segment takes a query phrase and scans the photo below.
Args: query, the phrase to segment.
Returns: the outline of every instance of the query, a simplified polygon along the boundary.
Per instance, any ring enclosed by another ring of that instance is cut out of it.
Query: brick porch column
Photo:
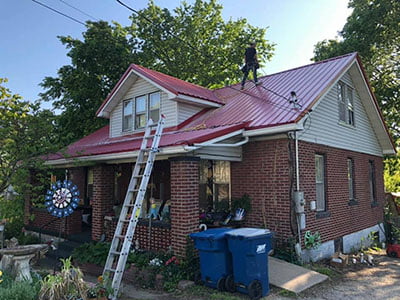
[[[198,231],[199,221],[199,158],[193,157],[179,157],[170,159],[171,177],[171,242],[174,253],[180,256],[185,256],[186,239],[189,233]]]
[[[114,175],[114,167],[110,165],[98,165],[93,168],[93,190],[92,213],[92,240],[100,240],[101,235],[104,231],[104,217],[106,212],[110,211],[113,207],[113,203]]]
[[[78,189],[80,192],[80,203],[83,204],[86,196],[85,193],[86,187],[86,171],[84,167],[74,167],[76,168],[72,168],[68,169],[68,179],[72,181],[76,186],[77,184]]]

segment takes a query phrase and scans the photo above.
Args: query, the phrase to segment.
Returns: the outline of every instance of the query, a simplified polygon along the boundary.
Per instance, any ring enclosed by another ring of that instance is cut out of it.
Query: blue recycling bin
[[[226,280],[226,286],[227,290],[233,292],[238,291],[249,295],[251,299],[259,299],[269,293],[268,260],[268,254],[271,249],[272,243],[272,234],[268,229],[246,228],[241,228],[227,232],[228,249],[232,253],[233,277],[229,276]]]
[[[225,291],[225,281],[227,276],[232,276],[232,259],[231,254],[228,249],[227,241],[225,235],[233,229],[229,228],[217,228],[215,229],[211,229],[200,232],[190,234],[190,236],[194,241],[194,245],[199,251],[200,263],[201,279],[205,285],[212,288],[216,288],[221,291]]]

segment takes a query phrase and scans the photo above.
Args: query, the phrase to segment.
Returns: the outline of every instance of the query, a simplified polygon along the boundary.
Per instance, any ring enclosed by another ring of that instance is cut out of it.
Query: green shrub
[[[8,274],[4,274],[1,278],[3,280],[0,284],[0,299],[15,300],[34,300],[38,298],[38,294],[40,289],[40,282],[38,278],[34,276],[32,283],[25,281],[14,281]]]
[[[86,243],[78,247],[73,250],[72,255],[73,260],[83,263],[92,263],[101,266],[105,264],[110,247],[110,243],[103,242],[99,243],[92,242],[90,243]]]

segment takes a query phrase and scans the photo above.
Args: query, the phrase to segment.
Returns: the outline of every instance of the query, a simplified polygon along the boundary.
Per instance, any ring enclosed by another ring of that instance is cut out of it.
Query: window
[[[343,82],[339,82],[337,86],[338,97],[339,111],[339,119],[340,121],[350,125],[354,125],[354,114],[353,93],[353,88],[352,88],[344,83]]]
[[[200,163],[200,167],[199,200],[199,204],[201,209],[208,211],[217,207],[219,202],[226,201],[229,206],[230,192],[230,162],[226,161],[222,161],[202,160]]]
[[[135,97],[135,129],[140,128],[144,128],[146,124],[146,96]]]
[[[316,191],[316,205],[317,211],[325,211],[326,209],[326,200],[325,173],[325,156],[320,154],[316,154],[315,157],[315,169]]]
[[[349,200],[354,202],[355,200],[355,193],[354,168],[354,162],[352,158],[348,158],[347,161],[348,179],[348,180]]]
[[[127,131],[132,130],[133,122],[133,111],[132,102],[131,100],[127,100],[123,102],[123,131]]]
[[[374,161],[370,160],[369,163],[369,183],[370,197],[372,204],[376,204],[377,203],[376,194],[376,181],[375,166]]]
[[[133,100],[125,100],[123,103],[123,131],[130,131],[133,129],[138,129],[146,127],[147,120],[151,118],[154,122],[158,122],[160,115],[160,110],[161,96],[159,91],[154,93],[148,94],[137,97]]]
[[[156,93],[154,93],[150,94],[149,101],[149,118],[153,120],[154,122],[158,122],[160,114],[160,93],[158,92]]]

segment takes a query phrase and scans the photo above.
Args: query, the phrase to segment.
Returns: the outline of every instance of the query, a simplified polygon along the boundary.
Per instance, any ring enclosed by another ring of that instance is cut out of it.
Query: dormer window
[[[133,111],[132,100],[125,100],[123,103],[123,131],[128,131],[132,130],[133,120]]]
[[[337,86],[338,95],[339,113],[339,121],[346,124],[354,126],[354,115],[353,92],[353,88],[349,86],[343,82],[339,82]]]
[[[151,118],[156,123],[159,119],[160,109],[160,105],[161,99],[160,92],[152,93],[136,97],[133,99],[123,101],[123,131],[129,131],[144,128],[146,125],[147,120]]]
[[[146,123],[146,95],[144,96],[136,97],[135,100],[135,129],[141,128],[145,127]]]

